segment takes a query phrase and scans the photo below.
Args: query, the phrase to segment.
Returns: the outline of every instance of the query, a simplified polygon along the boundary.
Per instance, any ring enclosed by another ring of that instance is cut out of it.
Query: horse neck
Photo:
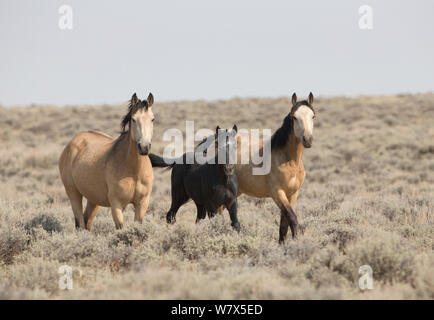
[[[144,164],[144,160],[145,156],[141,156],[138,151],[137,144],[136,142],[132,140],[130,130],[128,133],[127,139],[125,139],[126,143],[128,144],[126,156],[127,157],[126,162],[127,162],[127,166],[136,172],[140,171],[143,168]]]
[[[218,180],[224,184],[226,184],[228,177],[225,173],[224,170],[224,164],[219,164],[218,161],[218,156],[216,156],[215,159],[215,165],[212,166],[215,168],[215,173],[218,178]]]
[[[282,154],[288,162],[293,162],[296,164],[298,164],[302,162],[302,158],[304,149],[304,147],[300,140],[296,137],[293,131],[289,134],[289,136],[284,147],[273,151]]]

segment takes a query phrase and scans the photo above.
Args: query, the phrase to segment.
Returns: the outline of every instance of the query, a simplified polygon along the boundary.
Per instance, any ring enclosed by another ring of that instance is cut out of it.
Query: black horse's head
[[[236,159],[236,149],[237,145],[236,141],[237,127],[235,124],[231,130],[221,129],[218,125],[216,128],[216,141],[218,153],[217,158],[217,163],[222,167],[224,174],[229,176],[234,174]]]

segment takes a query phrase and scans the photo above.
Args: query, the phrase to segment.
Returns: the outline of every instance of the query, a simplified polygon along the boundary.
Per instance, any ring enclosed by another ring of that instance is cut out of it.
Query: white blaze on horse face
[[[132,117],[132,123],[131,121],[132,127],[133,137],[137,144],[142,148],[149,148],[152,140],[153,132],[153,123],[154,115],[151,108],[146,109],[142,108],[136,112]]]
[[[218,134],[217,140],[218,156],[218,164],[235,165],[237,156],[236,151],[237,145],[236,140],[236,136],[237,132],[232,129],[230,130],[219,129]]]
[[[302,105],[298,108],[294,114],[295,119],[294,124],[295,135],[305,144],[306,142],[310,146],[313,134],[313,122],[314,114],[312,110],[307,106]]]

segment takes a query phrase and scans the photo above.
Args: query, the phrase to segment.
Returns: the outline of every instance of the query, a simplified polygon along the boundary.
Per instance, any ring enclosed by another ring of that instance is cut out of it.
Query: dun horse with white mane
[[[71,204],[75,219],[76,228],[90,229],[99,207],[111,207],[112,214],[117,230],[123,227],[123,210],[131,202],[135,207],[135,221],[142,221],[148,207],[154,178],[153,171],[148,155],[151,145],[154,117],[152,107],[154,99],[151,92],[146,100],[140,101],[134,93],[130,101],[128,111],[121,123],[122,133],[117,139],[98,131],[90,131],[77,134],[65,148],[60,157],[59,162],[60,175]],[[82,200],[84,196],[87,200],[87,205],[83,216]]]

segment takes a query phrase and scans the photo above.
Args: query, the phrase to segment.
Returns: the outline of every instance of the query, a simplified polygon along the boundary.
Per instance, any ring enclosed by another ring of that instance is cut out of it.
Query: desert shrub
[[[321,266],[314,269],[311,269],[305,274],[310,283],[317,289],[324,288],[344,288],[350,286],[349,282],[347,278],[341,274],[334,271],[325,266]]]
[[[47,233],[51,234],[54,232],[59,232],[63,231],[63,228],[61,224],[56,217],[49,215],[46,214],[42,214],[35,217],[26,223],[24,227],[26,231],[32,234],[34,234],[36,228],[41,228],[47,232]]]
[[[0,300],[4,300],[8,299],[13,300],[36,299],[41,299],[49,297],[47,296],[49,295],[43,294],[41,294],[38,292],[31,291],[26,288],[22,287],[17,287],[13,285],[6,285],[2,284],[1,286],[0,284]]]
[[[46,257],[64,263],[87,265],[95,265],[108,263],[112,258],[113,250],[108,247],[108,238],[100,236],[96,236],[87,231],[76,231],[71,234],[57,233],[53,233],[52,236],[40,241],[33,243],[31,250],[32,255],[39,257]]]
[[[249,266],[268,266],[268,267],[284,265],[288,263],[301,264],[307,263],[317,249],[314,242],[308,239],[301,239],[296,241],[289,239],[282,245],[281,245],[276,242],[264,242],[259,239],[258,243],[247,252],[247,261]]]
[[[197,225],[184,224],[186,225],[177,224],[173,226],[163,239],[161,245],[164,252],[170,251],[174,252],[184,258],[190,260],[196,260],[203,257],[222,256],[235,256],[244,255],[254,248],[258,247],[259,239],[248,235],[239,235],[226,221],[214,229],[215,221],[212,220],[204,221]]]
[[[374,280],[386,284],[392,284],[398,282],[412,282],[414,278],[414,270],[415,262],[414,257],[411,253],[410,248],[405,245],[394,237],[386,236],[361,241],[348,248],[346,256],[341,256],[333,262],[332,268],[346,277],[351,281],[356,281],[360,276],[358,272],[359,267],[363,265],[369,265],[373,270],[373,274]]]
[[[434,275],[433,271],[434,263],[434,254],[432,254],[422,261],[419,265],[417,271],[417,276],[412,283],[415,291],[416,298],[421,299],[434,299]]]
[[[29,236],[21,229],[17,227],[8,227],[0,231],[0,263],[10,264],[14,262],[14,257],[22,252],[26,249],[29,240]]]
[[[110,242],[110,246],[115,246],[121,243],[131,246],[136,246],[142,243],[148,239],[149,235],[155,232],[153,227],[151,223],[148,223],[148,219],[146,219],[143,224],[134,223],[128,225],[121,230],[117,230],[113,238]]]
[[[293,241],[289,240],[284,244],[283,248],[283,252],[284,256],[289,256],[289,258],[298,262],[299,263],[306,263],[311,256],[313,255],[316,250],[316,247],[312,240],[306,239],[302,239],[298,241]]]
[[[327,196],[327,200],[324,205],[324,210],[327,211],[333,211],[339,209],[341,204],[343,200],[343,197],[341,196],[336,196],[336,195],[332,193]]]
[[[41,295],[49,295],[55,293],[59,290],[59,275],[58,271],[61,264],[55,261],[51,261],[43,258],[30,258],[30,260],[25,263],[16,264],[10,267],[7,272],[6,285],[10,287],[21,288],[25,288],[33,290],[42,290]]]
[[[353,227],[343,224],[336,224],[336,223],[333,225],[328,227],[325,231],[325,233],[328,237],[328,241],[338,245],[339,249],[342,250],[346,247],[348,243],[355,240],[358,236],[357,232],[355,231]]]

